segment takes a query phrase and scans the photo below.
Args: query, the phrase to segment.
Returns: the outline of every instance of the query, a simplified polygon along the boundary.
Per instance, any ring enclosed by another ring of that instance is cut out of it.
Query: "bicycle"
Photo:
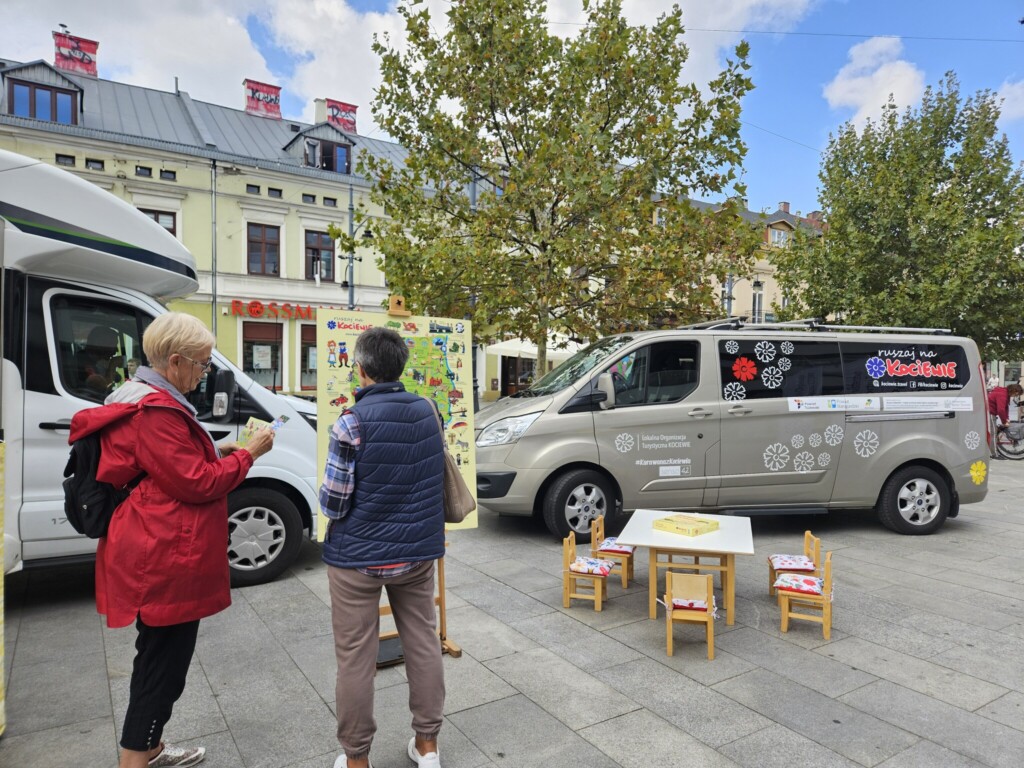
[[[1013,422],[997,429],[996,436],[996,444],[998,453],[1008,459],[1017,460],[1024,460],[1024,422]]]

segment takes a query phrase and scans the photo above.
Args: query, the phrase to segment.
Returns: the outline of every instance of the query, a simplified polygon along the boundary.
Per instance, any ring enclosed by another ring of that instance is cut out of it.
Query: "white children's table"
[[[653,529],[653,520],[679,513],[666,510],[637,509],[617,538],[618,543],[649,548],[649,617],[656,618],[659,569],[686,571],[717,571],[720,575],[727,625],[734,624],[735,600],[735,555],[754,555],[750,518],[744,517],[704,514],[693,516],[719,521],[719,530],[693,537]],[[693,557],[693,562],[676,562],[673,557]],[[709,558],[718,562],[706,562]]]

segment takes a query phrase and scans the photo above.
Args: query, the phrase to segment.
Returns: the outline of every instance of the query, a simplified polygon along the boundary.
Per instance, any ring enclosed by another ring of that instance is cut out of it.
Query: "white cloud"
[[[54,59],[50,31],[60,23],[68,24],[72,33],[100,41],[99,60],[101,75],[129,83],[171,91],[176,75],[182,88],[199,100],[243,108],[242,82],[246,77],[277,84],[305,105],[301,115],[285,115],[312,120],[314,98],[329,97],[359,105],[358,122],[361,133],[373,132],[370,104],[380,80],[378,61],[370,46],[373,33],[389,32],[396,41],[403,37],[402,20],[391,5],[387,13],[360,13],[341,0],[166,0],[156,3],[122,0],[5,0],[0,36],[0,56],[21,61]],[[734,32],[704,32],[699,29],[790,29],[817,0],[692,0],[684,6],[684,24],[689,30],[683,38],[691,53],[683,74],[685,80],[703,84],[716,76],[742,35]],[[245,23],[248,15],[257,14],[275,37],[275,43],[301,59],[289,78],[275,77],[247,33]],[[550,0],[548,14],[553,32],[567,36],[574,35],[583,19],[581,0]],[[631,23],[650,23],[671,9],[674,0],[624,0],[624,13]],[[444,0],[428,0],[436,30],[443,33],[449,4]]]
[[[998,96],[1003,100],[1000,123],[1005,124],[1014,121],[1024,119],[1024,80],[1013,82],[1006,80],[998,90]]]
[[[853,108],[854,114],[851,121],[860,126],[869,118],[875,119],[880,115],[891,94],[897,106],[902,108],[918,101],[924,91],[924,72],[909,62],[899,58],[903,49],[902,43],[898,38],[886,37],[875,37],[853,46],[848,53],[849,61],[825,87],[823,93],[831,108]]]

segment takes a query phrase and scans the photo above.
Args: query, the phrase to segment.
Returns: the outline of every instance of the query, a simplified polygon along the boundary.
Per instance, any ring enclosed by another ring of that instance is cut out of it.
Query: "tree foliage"
[[[774,257],[783,289],[794,297],[785,311],[789,316],[807,315],[839,318],[850,324],[946,327],[975,340],[988,356],[1021,356],[1024,350],[1020,337],[1024,302],[1024,165],[1014,165],[1006,138],[996,130],[1001,107],[996,96],[987,90],[961,100],[958,80],[949,72],[936,88],[928,87],[919,106],[898,114],[891,100],[881,118],[859,129],[847,123],[831,138],[820,168],[821,201],[827,228],[823,237],[799,238],[793,248]]]
[[[628,25],[622,15],[621,0],[584,0],[587,24],[566,40],[549,32],[544,0],[452,0],[445,34],[438,33],[426,8],[416,1],[399,6],[407,39],[402,46],[385,36],[374,39],[383,81],[372,108],[377,124],[409,152],[402,166],[364,154],[358,171],[374,181],[372,200],[385,208],[389,219],[372,223],[390,287],[406,295],[410,308],[450,316],[470,315],[481,329],[534,341],[543,357],[549,331],[587,340],[617,329],[699,318],[715,303],[709,279],[749,265],[753,244],[734,216],[705,214],[685,204],[688,197],[729,192],[745,150],[739,136],[740,99],[750,88],[745,43],[705,92],[679,79],[687,57],[681,13],[677,7],[649,27]]]

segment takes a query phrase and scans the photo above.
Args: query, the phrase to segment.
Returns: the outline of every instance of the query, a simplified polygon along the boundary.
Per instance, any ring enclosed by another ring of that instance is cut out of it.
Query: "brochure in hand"
[[[272,422],[268,422],[254,417],[250,417],[246,424],[240,431],[238,440],[238,444],[243,447],[247,444],[258,429],[268,426],[275,431],[279,429],[289,418],[286,414],[278,417]]]

